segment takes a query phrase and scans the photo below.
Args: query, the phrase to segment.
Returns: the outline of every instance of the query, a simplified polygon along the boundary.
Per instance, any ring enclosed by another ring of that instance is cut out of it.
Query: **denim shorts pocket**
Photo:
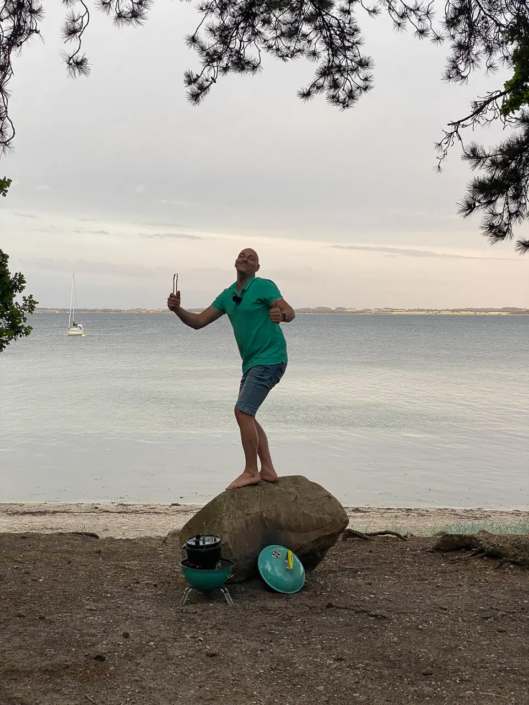
[[[281,363],[274,366],[270,369],[270,376],[271,388],[278,384],[281,380],[286,370],[286,363]]]
[[[253,370],[254,374],[252,376],[255,381],[265,386],[270,390],[279,383],[285,372],[286,368],[286,363],[281,363],[276,365],[268,365],[256,366]]]

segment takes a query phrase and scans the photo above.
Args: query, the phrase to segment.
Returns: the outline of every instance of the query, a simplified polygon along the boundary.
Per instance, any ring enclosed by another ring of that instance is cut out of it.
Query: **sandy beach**
[[[102,537],[131,538],[165,536],[170,531],[181,528],[200,507],[199,505],[127,504],[122,503],[102,504],[88,503],[70,504],[48,503],[2,503],[0,507],[0,532],[24,533],[29,532],[45,533],[87,531],[96,533]],[[346,507],[351,527],[359,530],[372,531],[387,529],[395,529],[418,534],[431,534],[448,527],[460,525],[498,525],[508,532],[508,527],[529,522],[529,511],[514,510],[510,511],[471,509],[437,508],[394,508]]]

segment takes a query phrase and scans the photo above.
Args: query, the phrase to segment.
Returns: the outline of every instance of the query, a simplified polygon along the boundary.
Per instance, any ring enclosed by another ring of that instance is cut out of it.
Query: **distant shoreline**
[[[445,309],[399,309],[385,308],[367,309],[345,308],[339,307],[334,309],[325,307],[303,308],[295,309],[296,314],[341,315],[448,315],[471,316],[496,316],[529,315],[529,309],[515,308],[467,308]],[[151,314],[172,313],[166,309],[84,309],[80,308],[76,310],[78,314],[89,313]],[[70,309],[62,308],[36,308],[35,313],[67,314]],[[193,312],[199,312],[204,309],[189,309]]]

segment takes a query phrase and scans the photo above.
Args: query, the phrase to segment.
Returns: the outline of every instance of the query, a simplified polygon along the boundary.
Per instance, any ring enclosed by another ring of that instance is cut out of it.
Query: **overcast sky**
[[[441,80],[446,50],[393,31],[386,19],[361,18],[367,34],[366,49],[375,60],[375,89],[352,110],[340,112],[320,97],[309,103],[299,102],[295,91],[309,82],[315,65],[300,61],[283,65],[269,57],[260,76],[222,78],[199,108],[187,103],[182,72],[199,65],[195,53],[183,41],[200,19],[192,4],[158,0],[145,27],[116,30],[108,18],[95,12],[84,43],[93,68],[90,78],[69,79],[59,56],[63,5],[48,3],[42,41],[36,39],[16,60],[10,111],[17,128],[15,152],[1,161],[0,173],[15,179],[8,197],[0,205],[0,246],[11,255],[10,267],[25,272],[29,289],[43,306],[68,307],[71,273],[75,271],[79,307],[164,307],[175,271],[179,273],[184,306],[205,306],[234,279],[233,263],[241,247],[250,246],[260,252],[261,275],[276,280],[285,298],[295,306],[410,307],[529,306],[529,257],[516,256],[512,242],[491,247],[479,232],[479,219],[464,221],[457,216],[457,203],[463,196],[469,172],[455,147],[442,174],[435,173],[435,144],[448,120],[466,115],[471,98],[501,84],[501,77],[476,76],[467,87],[446,86]],[[483,136],[489,141],[502,135],[491,129]]]

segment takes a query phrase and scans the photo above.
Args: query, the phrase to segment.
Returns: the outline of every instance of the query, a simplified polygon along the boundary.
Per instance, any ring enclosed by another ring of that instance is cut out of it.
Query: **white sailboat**
[[[83,326],[75,322],[75,276],[73,273],[72,278],[72,284],[70,306],[68,326],[67,333],[68,336],[84,336]]]

